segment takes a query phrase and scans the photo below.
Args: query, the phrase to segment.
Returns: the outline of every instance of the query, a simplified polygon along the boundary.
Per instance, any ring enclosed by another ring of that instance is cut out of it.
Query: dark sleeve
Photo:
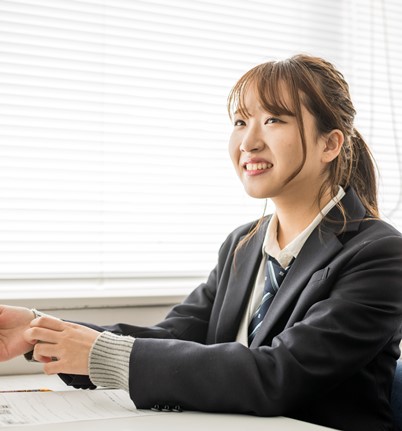
[[[216,281],[217,267],[211,273],[206,283],[202,284],[189,295],[183,302],[172,309],[164,321],[152,327],[144,327],[120,323],[110,326],[100,326],[88,323],[76,322],[84,325],[101,332],[106,330],[116,334],[132,336],[136,338],[171,339],[176,339],[191,340],[202,343],[205,342],[208,326],[209,319],[216,291]],[[68,385],[83,389],[94,389],[95,387],[87,376],[68,374],[59,374],[60,378]]]
[[[163,339],[178,339],[202,343],[206,340],[211,313],[217,291],[217,287],[223,270],[228,272],[231,264],[231,259],[234,250],[239,240],[254,226],[254,222],[239,227],[228,236],[220,248],[219,254],[218,263],[209,276],[206,282],[197,287],[182,303],[176,306],[170,311],[165,320],[154,326],[150,327],[146,327],[131,325],[120,323],[109,326],[100,326],[89,323],[73,322],[84,325],[101,332],[106,330],[116,334],[133,336],[138,339],[142,338]],[[79,388],[95,388],[88,376],[84,376],[69,374],[58,374],[66,384]]]
[[[209,320],[216,292],[216,279],[217,267],[210,274],[207,281],[199,286],[180,304],[173,307],[164,320],[154,326],[148,327],[139,326],[122,323],[118,323],[113,325],[103,325],[101,326],[84,322],[74,322],[91,328],[100,332],[105,331],[109,331],[115,334],[130,336],[137,338],[152,338],[156,339],[160,338],[167,339],[175,338],[200,342],[205,342]]]
[[[226,285],[231,269],[234,252],[238,243],[251,228],[255,225],[255,221],[239,227],[229,235],[220,247],[217,264],[210,274],[206,281],[196,288],[182,303],[175,306],[169,313],[163,321],[152,327],[143,327],[121,323],[111,326],[98,326],[84,323],[88,326],[100,331],[108,330],[116,334],[129,335],[138,338],[167,339],[179,339],[201,343],[205,343],[206,341],[211,314],[217,294],[218,286],[222,284]]]
[[[333,276],[329,267],[328,278],[318,282],[315,288],[328,292],[328,296],[312,304],[297,323],[286,329],[273,339],[272,344],[250,349],[236,342],[208,345],[180,340],[137,339],[130,360],[130,394],[137,408],[149,408],[156,404],[177,404],[190,410],[250,413],[265,416],[282,415],[296,408],[300,403],[321,395],[341,382],[348,379],[364,367],[383,350],[388,343],[395,344],[398,337],[402,312],[402,238],[392,237],[365,243]]]

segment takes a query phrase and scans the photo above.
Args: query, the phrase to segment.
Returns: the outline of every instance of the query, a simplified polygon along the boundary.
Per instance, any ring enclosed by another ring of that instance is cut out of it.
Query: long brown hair
[[[318,137],[335,129],[339,129],[344,134],[344,142],[340,154],[328,165],[326,177],[321,187],[317,198],[319,203],[326,190],[330,190],[331,197],[335,197],[338,191],[338,184],[345,188],[352,186],[364,206],[368,216],[379,218],[377,198],[376,170],[374,161],[370,151],[362,136],[354,127],[354,120],[356,112],[350,97],[349,87],[342,74],[329,62],[317,57],[301,54],[282,61],[273,61],[258,65],[243,75],[235,85],[228,96],[228,110],[231,118],[236,110],[242,115],[247,116],[244,100],[245,94],[250,86],[254,88],[262,106],[267,111],[277,115],[294,115],[298,124],[303,152],[303,157],[299,167],[285,181],[290,182],[303,168],[306,158],[306,145],[304,127],[302,117],[302,104],[314,116],[317,130]],[[291,107],[286,104],[283,90],[284,86],[288,91],[291,102]],[[263,221],[261,220],[247,238],[253,235]]]

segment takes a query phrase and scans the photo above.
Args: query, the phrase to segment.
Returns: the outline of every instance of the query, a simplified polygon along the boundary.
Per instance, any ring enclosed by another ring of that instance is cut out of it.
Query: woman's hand
[[[0,361],[5,361],[26,353],[32,350],[33,346],[24,337],[24,332],[30,326],[30,322],[35,318],[34,314],[29,308],[0,305]]]
[[[81,325],[65,322],[55,318],[47,316],[42,316],[32,321],[29,329],[26,330],[24,335],[26,342],[35,345],[34,349],[33,358],[38,361],[44,363],[44,373],[49,374],[62,373],[88,375],[89,373],[88,366],[90,350],[96,339],[99,335],[99,332]]]

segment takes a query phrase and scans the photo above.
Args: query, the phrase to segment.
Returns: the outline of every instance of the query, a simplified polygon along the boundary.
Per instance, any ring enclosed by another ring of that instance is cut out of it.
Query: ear
[[[322,154],[322,163],[329,163],[336,158],[339,154],[341,150],[342,146],[344,142],[344,136],[342,132],[338,129],[334,129],[323,137],[324,142],[324,146]]]

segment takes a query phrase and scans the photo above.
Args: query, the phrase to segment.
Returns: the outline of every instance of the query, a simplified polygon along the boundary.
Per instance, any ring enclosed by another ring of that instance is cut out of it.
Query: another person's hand
[[[49,316],[43,316],[31,321],[30,328],[26,330],[24,336],[27,343],[35,344],[33,358],[37,361],[44,363],[44,372],[47,374],[53,374],[60,373],[88,375],[88,363],[90,351],[92,346],[99,334],[99,332],[87,327],[80,325],[63,321]]]
[[[5,361],[20,355],[27,353],[33,349],[33,346],[24,337],[24,331],[30,326],[30,322],[35,318],[34,314],[29,308],[0,305],[0,361]]]

